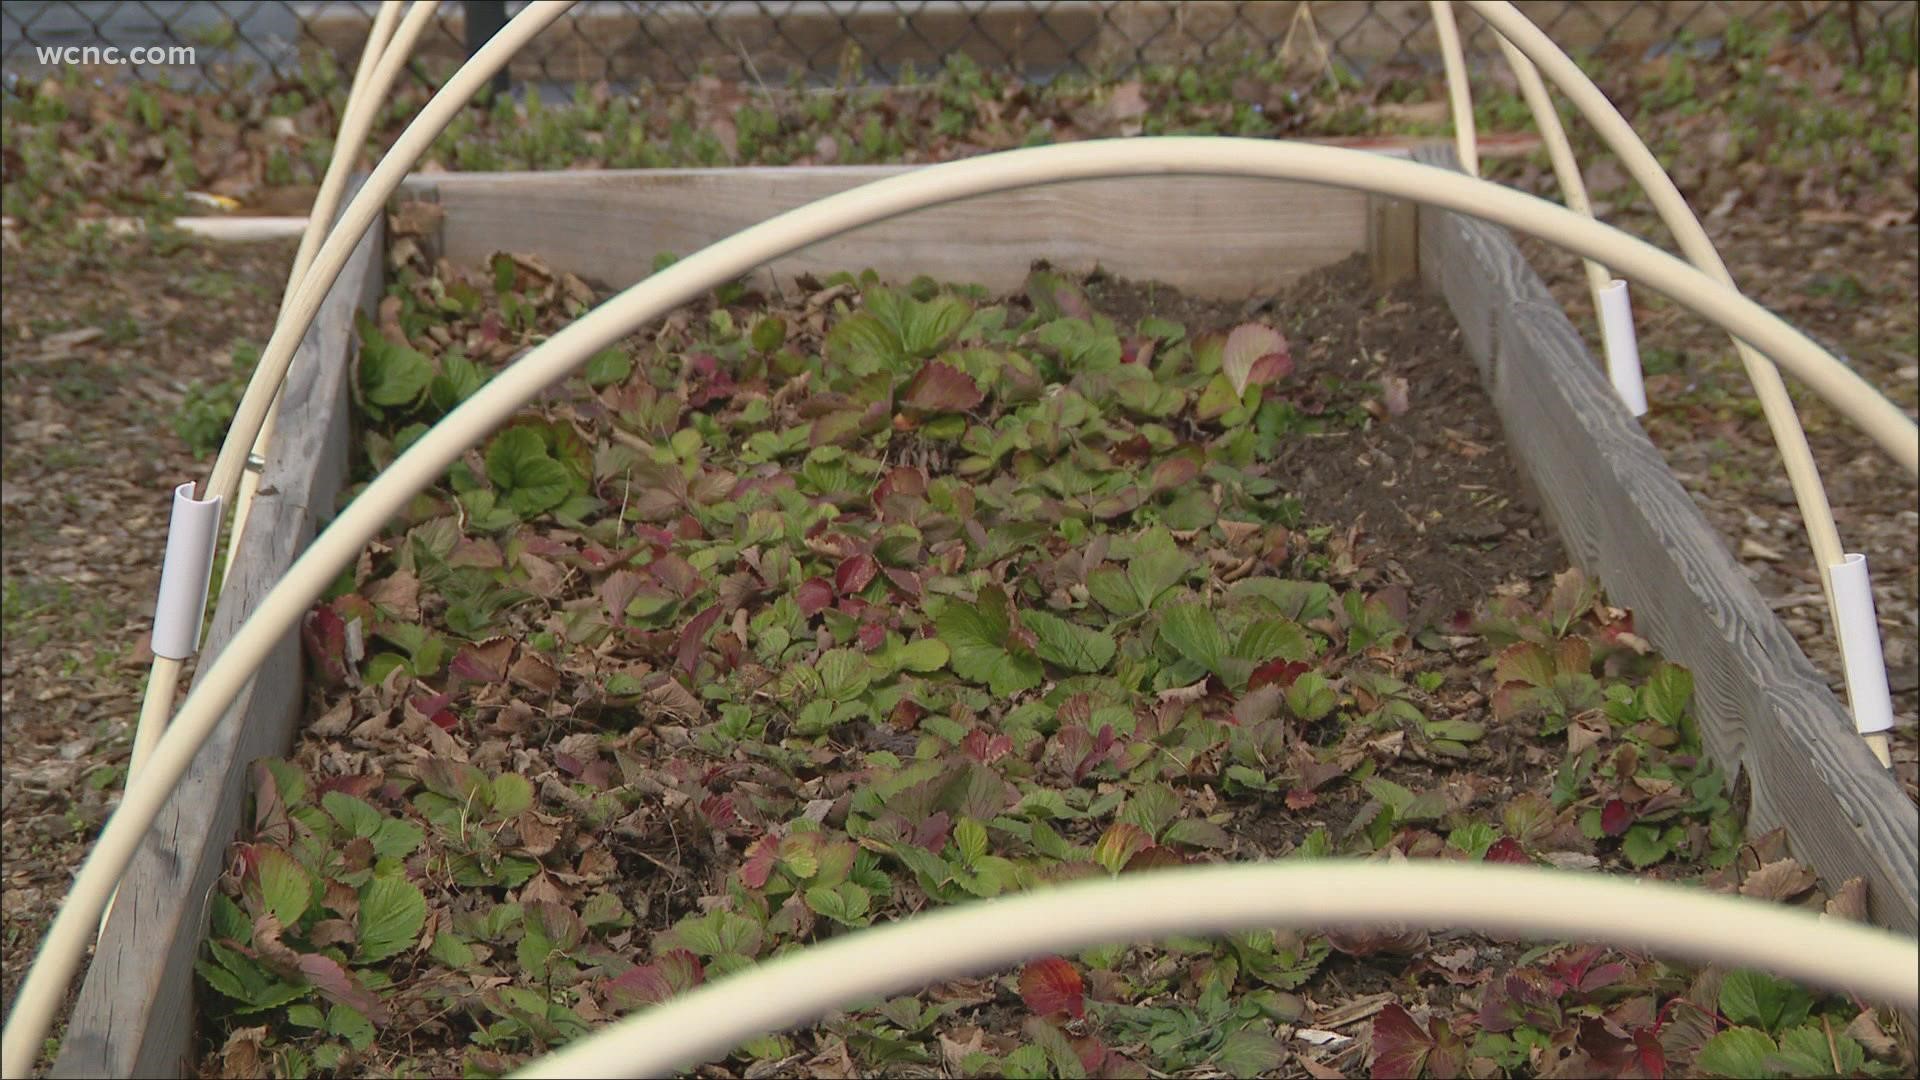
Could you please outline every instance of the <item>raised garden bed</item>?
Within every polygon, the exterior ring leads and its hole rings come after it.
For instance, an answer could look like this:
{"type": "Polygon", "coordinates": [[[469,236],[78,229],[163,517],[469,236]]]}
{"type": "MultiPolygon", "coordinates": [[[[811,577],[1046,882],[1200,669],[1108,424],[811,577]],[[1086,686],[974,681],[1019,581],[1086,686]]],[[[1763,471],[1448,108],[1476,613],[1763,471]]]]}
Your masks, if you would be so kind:
{"type": "MultiPolygon", "coordinates": [[[[1727,558],[1499,229],[1343,192],[1233,180],[1076,184],[961,204],[825,244],[605,355],[486,446],[375,549],[307,629],[322,686],[294,761],[259,770],[250,845],[206,907],[227,953],[201,951],[204,923],[178,902],[164,936],[117,925],[121,986],[91,973],[59,1067],[70,1075],[175,1073],[193,1046],[184,1010],[199,955],[202,1003],[262,1005],[275,1041],[220,1019],[222,1066],[352,1063],[350,1071],[505,1067],[546,1041],[754,957],[872,919],[1045,881],[1196,858],[1376,853],[1634,868],[1817,904],[1813,867],[1845,908],[1913,932],[1913,809],[1852,737],[1844,714],[1727,558]],[[319,993],[269,977],[284,947],[347,963],[319,993]],[[901,286],[922,273],[983,288],[877,291],[827,274],[868,265],[901,286]],[[1738,789],[1712,760],[1745,768],[1752,846],[1739,844],[1738,789]],[[1604,604],[1549,537],[1608,587],[1604,604]],[[373,1050],[368,1016],[402,1019],[373,1050]],[[1518,492],[1515,465],[1546,507],[1543,520],[1518,492]],[[251,918],[270,910],[284,922],[284,942],[251,918]]],[[[1516,946],[1414,935],[1269,935],[1044,960],[1012,980],[967,980],[835,1022],[821,1039],[762,1039],[739,1059],[769,1071],[910,1069],[925,1056],[962,1075],[1270,1070],[1293,1058],[1350,1072],[1374,1044],[1521,1071],[1598,1061],[1648,1032],[1675,1061],[1692,1059],[1710,1031],[1655,1022],[1653,1010],[1690,997],[1729,1013],[1714,982],[1626,956],[1607,994],[1585,981],[1596,954],[1526,955],[1516,946]],[[1501,1012],[1534,976],[1554,983],[1554,1023],[1501,1012]],[[1603,1038],[1566,1019],[1604,1013],[1618,1031],[1603,1038]],[[1324,1048],[1281,1037],[1295,1029],[1333,1031],[1324,1048]]],[[[659,250],[682,250],[889,169],[436,178],[415,187],[442,215],[404,209],[389,254],[408,297],[382,306],[357,367],[372,463],[593,293],[645,274],[659,250]],[[470,272],[422,277],[437,254],[470,272]]],[[[176,804],[221,806],[192,855],[195,904],[219,870],[252,759],[288,746],[293,702],[258,700],[260,741],[202,752],[225,783],[183,789],[176,804]]],[[[312,412],[344,439],[344,411],[312,412]]]]}

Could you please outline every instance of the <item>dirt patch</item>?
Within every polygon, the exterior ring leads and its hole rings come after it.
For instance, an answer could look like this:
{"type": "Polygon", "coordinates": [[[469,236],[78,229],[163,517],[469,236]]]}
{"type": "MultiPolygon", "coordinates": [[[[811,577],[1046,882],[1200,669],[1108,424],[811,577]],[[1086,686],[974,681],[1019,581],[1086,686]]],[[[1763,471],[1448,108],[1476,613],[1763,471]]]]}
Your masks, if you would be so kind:
{"type": "Polygon", "coordinates": [[[212,247],[141,238],[90,242],[73,248],[8,250],[0,285],[5,360],[0,365],[0,514],[4,524],[5,626],[0,638],[0,702],[5,765],[0,797],[7,827],[0,834],[5,903],[0,1008],[6,1008],[92,837],[117,802],[149,655],[146,648],[172,485],[203,475],[211,461],[196,461],[173,425],[194,390],[232,378],[235,341],[265,342],[292,254],[292,244],[212,247]]]}

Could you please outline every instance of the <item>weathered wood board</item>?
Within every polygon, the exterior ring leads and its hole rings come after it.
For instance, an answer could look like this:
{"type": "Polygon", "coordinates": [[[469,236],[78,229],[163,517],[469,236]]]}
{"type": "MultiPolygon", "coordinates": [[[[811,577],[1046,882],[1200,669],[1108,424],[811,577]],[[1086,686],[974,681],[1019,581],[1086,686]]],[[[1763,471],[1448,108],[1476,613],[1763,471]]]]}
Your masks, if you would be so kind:
{"type": "MultiPolygon", "coordinates": [[[[865,227],[771,264],[782,287],[799,275],[875,269],[884,279],[906,281],[917,275],[981,284],[994,291],[1016,290],[1036,257],[1079,272],[1099,265],[1134,279],[1174,282],[1191,295],[1238,299],[1281,286],[1301,275],[1369,248],[1369,200],[1361,193],[1302,184],[1222,177],[1151,177],[1072,182],[978,197],[865,227]]],[[[499,250],[532,253],[610,287],[623,288],[651,273],[657,253],[685,255],[788,209],[913,168],[879,166],[424,175],[409,179],[407,191],[442,205],[438,252],[456,262],[477,263],[499,250]]]]}
{"type": "MultiPolygon", "coordinates": [[[[195,960],[207,925],[209,898],[241,821],[253,761],[286,753],[303,714],[303,661],[298,631],[286,635],[198,753],[125,875],[110,919],[98,944],[52,1073],[58,1077],[154,1077],[188,1075],[195,1031],[195,960]]],[[[373,312],[381,291],[383,232],[377,225],[355,250],[294,358],[258,498],[201,653],[202,666],[217,655],[332,513],[348,471],[350,417],[348,377],[355,312],[373,312]]]]}
{"type": "MultiPolygon", "coordinates": [[[[1504,229],[1456,214],[1422,208],[1417,251],[1424,280],[1447,298],[1502,418],[1509,446],[1576,564],[1603,581],[1611,601],[1634,610],[1636,628],[1666,656],[1690,668],[1695,676],[1695,709],[1709,753],[1747,776],[1753,793],[1748,829],[1757,833],[1785,825],[1795,857],[1814,867],[1832,887],[1858,876],[1868,884],[1871,915],[1878,923],[1907,934],[1916,933],[1916,865],[1920,863],[1920,812],[1855,734],[1850,717],[1791,636],[1755,590],[1630,413],[1618,401],[1597,361],[1504,229]]],[[[1418,157],[1453,163],[1448,151],[1421,151],[1418,157]]]]}

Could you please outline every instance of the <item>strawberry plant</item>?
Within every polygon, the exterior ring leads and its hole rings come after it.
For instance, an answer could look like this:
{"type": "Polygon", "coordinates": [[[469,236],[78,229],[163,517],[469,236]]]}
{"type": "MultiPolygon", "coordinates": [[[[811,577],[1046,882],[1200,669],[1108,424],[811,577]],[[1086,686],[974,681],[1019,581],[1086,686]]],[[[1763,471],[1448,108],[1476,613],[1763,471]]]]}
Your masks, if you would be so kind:
{"type": "MultiPolygon", "coordinates": [[[[1686,672],[1660,661],[1578,572],[1495,594],[1449,616],[1352,522],[1311,520],[1298,454],[1418,415],[1381,406],[1381,373],[1337,370],[1313,324],[1215,309],[1118,305],[1103,284],[1036,267],[1019,295],[840,274],[773,302],[735,286],[608,350],[475,448],[403,512],[309,618],[304,639],[322,696],[296,760],[265,767],[252,830],[220,895],[200,972],[224,1006],[219,1029],[293,1071],[498,1075],[611,1019],[812,944],[917,912],[1063,883],[1224,859],[1356,857],[1509,861],[1699,877],[1778,898],[1813,896],[1782,852],[1742,843],[1736,793],[1700,749],[1686,672]]],[[[1614,954],[1509,948],[1413,928],[1264,931],[1097,948],[846,1010],[809,1030],[766,1035],[737,1049],[726,1069],[1016,1076],[1261,1075],[1300,1065],[1388,1075],[1605,1072],[1807,1061],[1810,1027],[1840,1019],[1832,1004],[1746,989],[1750,1009],[1703,996],[1679,969],[1614,954]],[[1363,1012],[1352,986],[1381,987],[1363,1012]]],[[[382,466],[430,421],[592,298],[585,285],[532,259],[496,257],[486,278],[426,274],[417,252],[397,272],[377,326],[383,357],[361,373],[367,466],[382,466]]]]}

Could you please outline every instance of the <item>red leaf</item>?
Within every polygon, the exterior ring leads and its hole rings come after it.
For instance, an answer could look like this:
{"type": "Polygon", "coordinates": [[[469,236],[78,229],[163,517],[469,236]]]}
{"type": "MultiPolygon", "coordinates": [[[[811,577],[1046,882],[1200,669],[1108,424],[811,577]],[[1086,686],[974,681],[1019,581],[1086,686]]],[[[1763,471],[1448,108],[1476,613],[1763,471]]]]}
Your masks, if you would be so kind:
{"type": "Polygon", "coordinates": [[[1510,863],[1530,865],[1533,861],[1520,844],[1511,838],[1502,838],[1490,846],[1483,857],[1483,861],[1497,863],[1510,863]]]}
{"type": "Polygon", "coordinates": [[[1317,803],[1317,793],[1311,790],[1291,789],[1286,793],[1285,802],[1289,809],[1297,811],[1303,810],[1311,807],[1317,803]]]}
{"type": "Polygon", "coordinates": [[[835,583],[837,591],[842,595],[858,593],[866,587],[876,576],[879,568],[877,563],[870,554],[856,554],[841,562],[835,573],[835,583]]]}
{"type": "Polygon", "coordinates": [[[891,568],[886,568],[884,572],[891,583],[909,597],[915,600],[920,599],[923,594],[923,587],[920,579],[917,575],[910,571],[891,568]]]}
{"type": "Polygon", "coordinates": [[[729,795],[711,795],[699,803],[699,814],[714,828],[727,829],[740,820],[733,802],[729,795]]]}
{"type": "Polygon", "coordinates": [[[1153,838],[1140,826],[1127,822],[1116,822],[1107,829],[1095,844],[1092,854],[1094,859],[1112,873],[1117,873],[1128,865],[1137,854],[1153,846],[1153,838]]]}
{"type": "Polygon", "coordinates": [[[1601,825],[1605,834],[1610,837],[1617,837],[1625,833],[1635,821],[1636,815],[1633,809],[1621,799],[1613,798],[1604,805],[1601,817],[1601,825]]]}
{"type": "Polygon", "coordinates": [[[709,606],[693,618],[682,631],[676,644],[676,667],[690,677],[696,673],[706,634],[722,614],[718,603],[709,606]]]}
{"type": "Polygon", "coordinates": [[[1372,1028],[1372,1043],[1376,1055],[1372,1065],[1371,1076],[1377,1080],[1413,1079],[1419,1076],[1434,1045],[1434,1041],[1400,1004],[1389,1004],[1375,1017],[1372,1028]]]}
{"type": "Polygon", "coordinates": [[[356,1009],[377,1025],[384,1025],[388,1019],[388,1012],[377,996],[357,984],[339,963],[326,956],[317,954],[306,954],[299,957],[299,967],[306,979],[325,997],[332,1001],[356,1009]]]}
{"type": "Polygon", "coordinates": [[[1304,662],[1276,659],[1260,666],[1254,670],[1249,679],[1248,688],[1249,693],[1268,685],[1277,685],[1283,688],[1290,687],[1299,676],[1311,670],[1311,665],[1304,662]]]}
{"type": "Polygon", "coordinates": [[[803,582],[795,591],[795,602],[804,617],[810,617],[832,605],[834,595],[833,585],[824,578],[816,577],[803,582]]]}
{"type": "Polygon", "coordinates": [[[609,1003],[619,1009],[628,1010],[661,1003],[702,983],[704,974],[700,960],[690,951],[676,949],[663,954],[652,963],[635,967],[616,978],[602,982],[601,988],[609,1003]]]}
{"type": "Polygon", "coordinates": [[[1045,1017],[1064,1012],[1076,1018],[1084,1017],[1084,984],[1078,971],[1068,962],[1058,956],[1046,956],[1026,964],[1019,977],[1020,994],[1027,1007],[1037,1016],[1045,1017]]]}
{"type": "Polygon", "coordinates": [[[1171,848],[1154,845],[1141,850],[1128,859],[1123,869],[1124,873],[1188,865],[1191,860],[1171,848]]]}
{"type": "Polygon", "coordinates": [[[1010,737],[1003,734],[994,735],[981,728],[975,728],[967,733],[961,744],[962,751],[983,764],[991,764],[1003,757],[1011,751],[1012,745],[1010,737]]]}
{"type": "Polygon", "coordinates": [[[965,412],[978,406],[984,399],[984,393],[969,375],[950,365],[939,361],[931,361],[924,365],[906,389],[901,401],[905,406],[929,412],[965,412]]]}
{"type": "Polygon", "coordinates": [[[749,849],[746,860],[741,869],[742,882],[750,888],[759,889],[765,887],[775,863],[779,844],[775,837],[768,835],[761,838],[749,849]]]}
{"type": "Polygon", "coordinates": [[[863,651],[872,652],[879,649],[885,644],[886,629],[882,624],[867,622],[862,624],[857,632],[857,640],[860,647],[863,651]]]}
{"type": "Polygon", "coordinates": [[[912,840],[915,844],[937,854],[946,844],[950,827],[950,816],[944,811],[938,811],[921,822],[915,829],[912,840]]]}
{"type": "Polygon", "coordinates": [[[348,675],[346,624],[331,606],[323,605],[309,613],[302,625],[302,638],[308,655],[312,660],[323,682],[333,686],[345,685],[348,675]]]}

